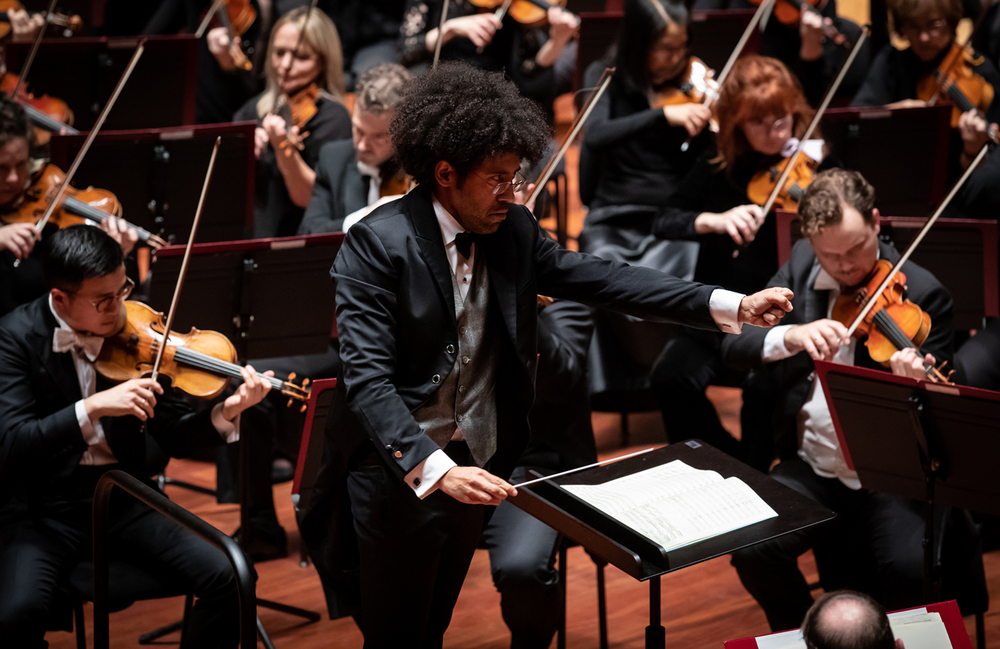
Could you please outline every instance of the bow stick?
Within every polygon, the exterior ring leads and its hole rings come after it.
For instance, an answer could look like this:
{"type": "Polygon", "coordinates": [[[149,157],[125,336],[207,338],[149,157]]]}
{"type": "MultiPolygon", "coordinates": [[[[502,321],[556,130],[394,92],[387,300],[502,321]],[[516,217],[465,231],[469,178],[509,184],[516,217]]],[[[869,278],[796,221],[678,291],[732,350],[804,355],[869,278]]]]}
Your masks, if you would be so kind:
{"type": "Polygon", "coordinates": [[[449,0],[443,0],[441,17],[440,18],[437,37],[435,44],[432,69],[436,69],[438,65],[443,41],[443,32],[445,23],[447,20],[447,15],[449,7],[449,0]]]}
{"type": "Polygon", "coordinates": [[[24,64],[23,64],[12,96],[16,99],[23,86],[27,73],[31,66],[38,50],[42,39],[49,24],[58,0],[51,0],[47,11],[46,11],[43,24],[36,34],[24,64]]]}

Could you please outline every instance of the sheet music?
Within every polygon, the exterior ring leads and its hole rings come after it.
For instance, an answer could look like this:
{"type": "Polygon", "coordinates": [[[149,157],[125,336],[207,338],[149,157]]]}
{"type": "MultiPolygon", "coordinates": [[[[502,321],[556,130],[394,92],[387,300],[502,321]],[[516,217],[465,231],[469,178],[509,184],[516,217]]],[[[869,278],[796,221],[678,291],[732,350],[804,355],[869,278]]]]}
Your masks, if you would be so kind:
{"type": "MultiPolygon", "coordinates": [[[[952,643],[939,613],[929,612],[924,608],[889,614],[890,624],[895,638],[903,640],[906,649],[952,649],[952,643]]],[[[758,649],[807,649],[800,630],[794,630],[755,638],[758,649]]]]}
{"type": "Polygon", "coordinates": [[[723,479],[717,472],[696,469],[679,460],[664,464],[598,485],[563,485],[564,489],[601,511],[669,550],[778,516],[757,494],[738,478],[723,479]]]}

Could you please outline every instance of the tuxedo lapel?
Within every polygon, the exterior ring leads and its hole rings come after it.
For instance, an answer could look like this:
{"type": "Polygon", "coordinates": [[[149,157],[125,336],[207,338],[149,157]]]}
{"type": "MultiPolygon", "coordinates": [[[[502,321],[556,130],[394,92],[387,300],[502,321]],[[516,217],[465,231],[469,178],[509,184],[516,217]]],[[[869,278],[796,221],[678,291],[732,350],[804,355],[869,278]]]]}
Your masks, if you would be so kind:
{"type": "Polygon", "coordinates": [[[46,372],[69,403],[74,403],[82,398],[79,382],[71,352],[57,353],[53,351],[53,335],[57,324],[48,304],[48,297],[46,296],[35,301],[27,313],[32,319],[32,327],[29,334],[31,348],[39,359],[41,368],[46,372]]]}
{"type": "Polygon", "coordinates": [[[506,326],[512,342],[517,350],[517,301],[516,269],[513,264],[514,256],[510,252],[518,249],[512,238],[511,229],[502,226],[497,233],[480,238],[477,243],[477,254],[484,254],[489,276],[490,286],[500,308],[502,319],[506,326]]]}
{"type": "Polygon", "coordinates": [[[829,298],[830,294],[828,290],[818,290],[814,288],[818,276],[822,267],[815,261],[812,266],[806,282],[806,292],[805,315],[804,322],[808,323],[827,318],[827,313],[829,305],[829,298]]]}
{"type": "Polygon", "coordinates": [[[435,279],[439,295],[453,322],[455,321],[455,308],[453,282],[453,273],[449,265],[440,228],[437,221],[429,193],[418,188],[410,193],[404,200],[408,203],[407,210],[421,250],[422,257],[435,279]]]}
{"type": "Polygon", "coordinates": [[[344,195],[345,217],[350,214],[366,206],[369,184],[368,177],[362,176],[357,166],[356,160],[352,157],[345,172],[344,195]]]}

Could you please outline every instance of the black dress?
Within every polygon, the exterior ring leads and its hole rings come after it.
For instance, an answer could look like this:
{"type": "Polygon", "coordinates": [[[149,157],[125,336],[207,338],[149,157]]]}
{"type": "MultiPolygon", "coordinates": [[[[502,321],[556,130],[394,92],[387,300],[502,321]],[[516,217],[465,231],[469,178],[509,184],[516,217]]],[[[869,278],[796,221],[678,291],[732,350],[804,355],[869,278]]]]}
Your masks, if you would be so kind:
{"type": "MultiPolygon", "coordinates": [[[[304,208],[298,207],[293,203],[278,165],[274,149],[269,145],[257,162],[256,173],[256,194],[253,233],[254,239],[295,235],[304,213],[304,208]]],[[[325,142],[351,138],[351,121],[347,109],[337,101],[321,96],[316,104],[317,112],[300,130],[309,134],[304,141],[304,149],[300,152],[303,159],[309,167],[315,169],[319,158],[319,150],[325,142]]],[[[259,95],[246,103],[234,116],[234,121],[260,121],[256,108],[259,95]]]]}

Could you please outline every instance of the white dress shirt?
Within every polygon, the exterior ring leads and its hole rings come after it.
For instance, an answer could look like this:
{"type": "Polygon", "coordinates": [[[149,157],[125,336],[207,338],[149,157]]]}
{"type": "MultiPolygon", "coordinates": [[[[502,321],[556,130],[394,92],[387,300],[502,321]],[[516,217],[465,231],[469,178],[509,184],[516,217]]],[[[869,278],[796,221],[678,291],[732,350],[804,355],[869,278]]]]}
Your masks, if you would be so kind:
{"type": "MultiPolygon", "coordinates": [[[[797,417],[797,426],[800,443],[798,455],[809,464],[815,473],[821,477],[838,479],[846,486],[855,490],[860,489],[861,485],[856,472],[848,467],[842,451],[825,395],[818,377],[813,372],[809,395],[797,417]]],[[[775,362],[795,355],[784,345],[784,335],[791,325],[783,325],[770,329],[765,338],[762,358],[764,362],[775,362]]],[[[833,305],[840,293],[840,287],[837,281],[821,268],[812,289],[819,291],[829,290],[827,318],[831,315],[833,305]]],[[[831,362],[853,366],[856,343],[852,337],[850,342],[839,347],[831,362]]]]}
{"type": "MultiPolygon", "coordinates": [[[[476,243],[472,244],[469,260],[465,259],[458,251],[455,241],[456,235],[466,230],[458,222],[435,198],[432,203],[442,235],[447,257],[463,299],[466,297],[472,280],[472,273],[476,251],[476,243]]],[[[456,464],[443,450],[437,450],[426,458],[405,476],[405,482],[413,488],[417,496],[422,499],[437,489],[440,478],[456,464]]],[[[711,314],[717,325],[723,332],[740,333],[741,327],[738,318],[739,308],[743,295],[738,293],[717,288],[710,297],[709,304],[711,314]]],[[[460,433],[457,429],[452,439],[462,439],[460,433]]]]}
{"type": "MultiPolygon", "coordinates": [[[[117,463],[117,459],[108,444],[100,419],[92,422],[87,414],[84,401],[96,392],[97,373],[92,363],[81,350],[75,348],[70,351],[79,383],[82,397],[75,405],[75,411],[82,435],[89,447],[81,457],[80,464],[97,466],[117,463]]],[[[239,416],[233,421],[225,420],[222,415],[223,404],[219,403],[212,410],[211,421],[217,430],[227,443],[237,441],[239,437],[239,416]]],[[[48,299],[49,307],[60,329],[71,331],[73,330],[61,319],[54,308],[51,295],[48,299]]]]}

